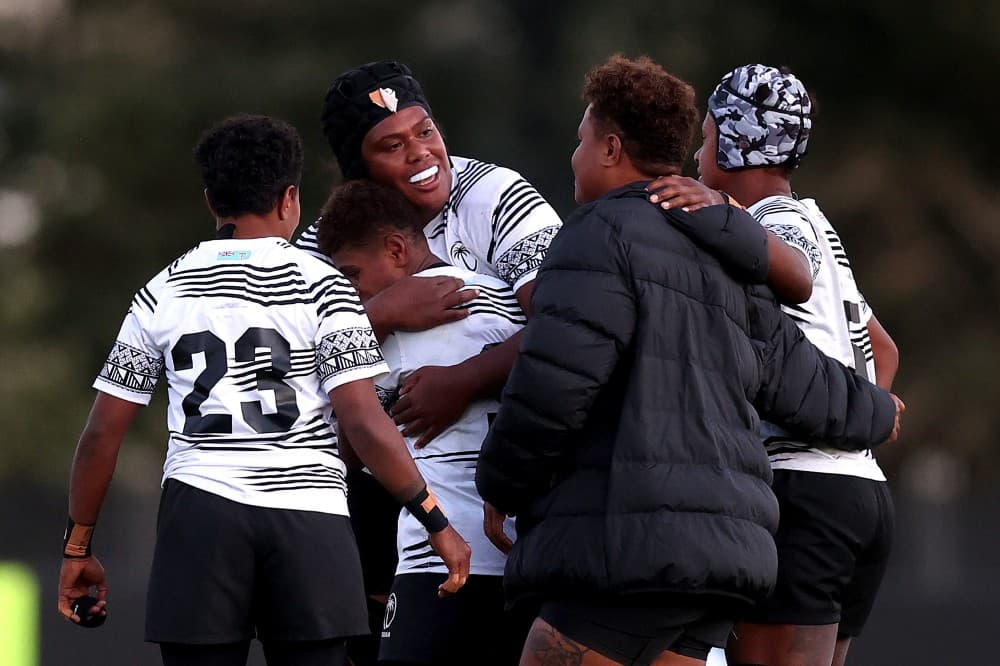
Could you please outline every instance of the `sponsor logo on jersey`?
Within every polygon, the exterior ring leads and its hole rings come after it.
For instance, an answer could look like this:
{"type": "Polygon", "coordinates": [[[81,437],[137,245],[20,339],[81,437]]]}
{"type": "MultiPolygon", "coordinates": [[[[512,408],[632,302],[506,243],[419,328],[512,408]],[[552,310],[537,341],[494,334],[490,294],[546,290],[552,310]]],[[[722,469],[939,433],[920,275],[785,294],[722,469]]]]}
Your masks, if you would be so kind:
{"type": "Polygon", "coordinates": [[[249,259],[251,255],[251,251],[247,250],[226,250],[224,251],[219,251],[217,255],[217,261],[245,261],[249,259]]]}

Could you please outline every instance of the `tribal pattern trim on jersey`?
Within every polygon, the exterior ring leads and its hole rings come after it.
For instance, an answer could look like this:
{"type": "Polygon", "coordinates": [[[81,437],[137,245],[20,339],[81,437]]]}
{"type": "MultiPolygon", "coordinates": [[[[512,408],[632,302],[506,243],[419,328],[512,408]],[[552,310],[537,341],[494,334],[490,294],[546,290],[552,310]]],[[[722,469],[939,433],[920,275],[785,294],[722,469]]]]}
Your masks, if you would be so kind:
{"type": "Polygon", "coordinates": [[[812,278],[815,279],[819,272],[822,262],[822,257],[818,246],[807,238],[805,236],[799,228],[793,225],[780,224],[777,224],[766,227],[780,239],[789,245],[798,248],[804,253],[809,265],[812,278]]]}
{"type": "Polygon", "coordinates": [[[130,392],[149,396],[153,393],[164,366],[164,361],[162,357],[153,356],[123,342],[117,340],[100,372],[99,377],[130,392]]]}
{"type": "Polygon", "coordinates": [[[492,222],[492,237],[487,256],[487,261],[493,264],[494,254],[498,245],[504,242],[523,220],[527,218],[537,207],[548,205],[544,199],[530,183],[522,178],[516,181],[501,194],[499,201],[493,213],[492,222]]]}
{"type": "Polygon", "coordinates": [[[513,246],[497,260],[496,267],[499,277],[510,284],[515,284],[522,276],[533,271],[537,271],[546,255],[548,248],[560,227],[556,226],[550,226],[528,236],[513,246]]]}
{"type": "Polygon", "coordinates": [[[316,352],[321,382],[325,382],[330,378],[344,372],[367,367],[375,367],[385,362],[376,337],[371,328],[352,328],[338,331],[323,338],[316,352]]]}

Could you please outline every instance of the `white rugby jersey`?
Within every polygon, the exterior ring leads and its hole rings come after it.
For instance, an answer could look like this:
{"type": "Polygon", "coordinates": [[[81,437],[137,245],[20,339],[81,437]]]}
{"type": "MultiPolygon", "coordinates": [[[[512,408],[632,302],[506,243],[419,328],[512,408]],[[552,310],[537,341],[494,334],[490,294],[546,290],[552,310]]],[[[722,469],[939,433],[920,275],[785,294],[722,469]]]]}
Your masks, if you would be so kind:
{"type": "MultiPolygon", "coordinates": [[[[478,289],[481,295],[468,304],[470,315],[464,319],[419,332],[397,332],[387,337],[382,348],[390,370],[375,380],[380,399],[388,411],[398,398],[400,385],[410,373],[424,366],[451,366],[477,355],[488,347],[505,341],[525,325],[526,319],[510,287],[498,279],[456,267],[443,265],[420,272],[419,276],[456,276],[478,289]]],[[[505,557],[486,537],[483,530],[483,502],[475,487],[475,471],[481,446],[499,406],[496,399],[474,401],[459,420],[421,449],[413,448],[418,438],[404,438],[421,473],[454,527],[470,545],[472,551],[471,574],[503,575],[505,557]]],[[[398,562],[396,574],[435,572],[447,572],[447,568],[430,546],[427,531],[405,508],[400,511],[397,536],[398,562]]],[[[508,520],[507,531],[513,537],[513,522],[508,520]]]]}
{"type": "Polygon", "coordinates": [[[329,420],[331,410],[328,392],[342,384],[388,371],[364,310],[351,283],[333,268],[299,251],[282,238],[255,238],[203,241],[160,273],[136,294],[110,354],[93,386],[98,390],[135,403],[148,404],[162,369],[166,375],[169,396],[168,419],[169,439],[163,479],[174,478],[201,489],[244,504],[346,515],[345,470],[329,420]]]}
{"type": "MultiPolygon", "coordinates": [[[[765,198],[747,209],[763,226],[806,256],[813,276],[813,290],[810,299],[802,304],[781,306],[784,312],[794,319],[807,338],[826,355],[851,368],[871,382],[875,382],[874,356],[867,326],[873,313],[857,287],[845,250],[836,231],[812,199],[798,199],[779,195],[765,198]]],[[[849,475],[884,481],[885,477],[870,450],[852,452],[821,446],[812,446],[796,441],[776,425],[762,422],[762,432],[768,440],[767,448],[773,468],[849,475]]]]}
{"type": "MultiPolygon", "coordinates": [[[[424,228],[432,253],[455,266],[501,279],[515,291],[535,278],[539,266],[561,224],[559,216],[534,187],[516,172],[500,166],[452,155],[452,190],[444,209],[424,228]]],[[[313,223],[295,242],[298,247],[328,261],[319,251],[316,240],[317,223],[313,223]]]]}

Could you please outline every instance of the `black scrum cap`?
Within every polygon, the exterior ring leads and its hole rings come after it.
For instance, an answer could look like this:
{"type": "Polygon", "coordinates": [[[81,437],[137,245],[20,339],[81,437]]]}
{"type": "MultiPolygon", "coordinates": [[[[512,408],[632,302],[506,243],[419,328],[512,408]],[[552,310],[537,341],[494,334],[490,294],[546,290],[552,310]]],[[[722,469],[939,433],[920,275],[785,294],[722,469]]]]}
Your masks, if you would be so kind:
{"type": "Polygon", "coordinates": [[[361,143],[368,131],[377,124],[399,110],[412,106],[423,106],[430,115],[431,110],[420,84],[406,65],[393,60],[384,60],[366,64],[341,74],[328,89],[324,102],[321,119],[325,136],[336,157],[345,180],[357,179],[366,176],[366,170],[361,157],[361,143]]]}

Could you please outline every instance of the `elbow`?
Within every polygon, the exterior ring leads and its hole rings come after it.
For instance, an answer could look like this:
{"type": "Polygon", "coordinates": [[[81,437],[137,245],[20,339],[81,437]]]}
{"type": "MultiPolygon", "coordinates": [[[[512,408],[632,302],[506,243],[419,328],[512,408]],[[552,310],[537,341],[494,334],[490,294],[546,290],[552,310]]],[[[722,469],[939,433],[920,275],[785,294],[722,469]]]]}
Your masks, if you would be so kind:
{"type": "Polygon", "coordinates": [[[781,303],[788,305],[794,305],[804,303],[811,299],[813,288],[813,284],[811,280],[791,280],[778,283],[772,283],[772,288],[781,303]]]}

